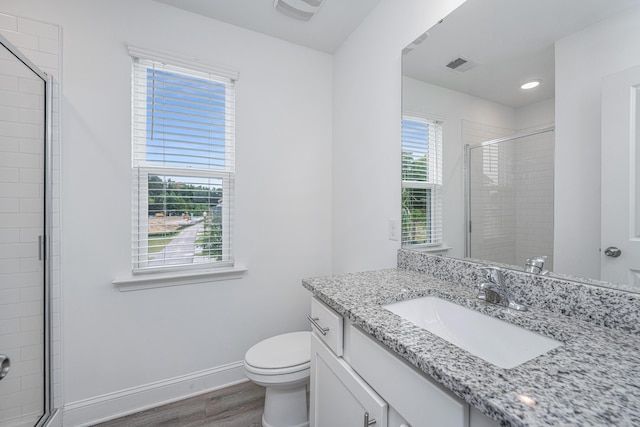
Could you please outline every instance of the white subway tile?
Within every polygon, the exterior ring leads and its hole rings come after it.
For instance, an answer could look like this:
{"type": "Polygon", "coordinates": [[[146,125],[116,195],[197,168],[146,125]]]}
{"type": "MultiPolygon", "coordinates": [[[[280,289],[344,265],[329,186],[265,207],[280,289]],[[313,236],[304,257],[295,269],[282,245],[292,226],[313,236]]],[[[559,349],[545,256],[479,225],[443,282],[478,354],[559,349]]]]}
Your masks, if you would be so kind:
{"type": "MultiPolygon", "coordinates": [[[[37,286],[24,286],[19,289],[19,298],[20,302],[25,302],[44,301],[44,290],[42,285],[38,284],[37,286]]],[[[28,271],[38,271],[37,269],[25,270],[28,271]]],[[[35,261],[39,264],[42,262],[35,261]]]]}
{"type": "Polygon", "coordinates": [[[0,321],[0,335],[13,334],[20,332],[20,319],[5,319],[0,321]]]}
{"type": "MultiPolygon", "coordinates": [[[[11,374],[2,380],[2,385],[0,388],[0,396],[4,397],[10,394],[17,393],[22,390],[22,382],[20,377],[13,377],[11,374]]],[[[1,418],[0,419],[6,420],[1,418]]]]}
{"type": "Polygon", "coordinates": [[[21,332],[35,331],[40,331],[44,329],[44,319],[42,315],[38,315],[34,316],[24,316],[19,319],[20,323],[19,322],[19,327],[21,332]]]}
{"type": "Polygon", "coordinates": [[[37,375],[27,375],[22,377],[22,389],[25,390],[33,389],[42,387],[43,383],[43,378],[41,375],[35,374],[37,375]]]}
{"type": "Polygon", "coordinates": [[[17,30],[20,32],[39,36],[57,40],[59,36],[59,27],[56,25],[19,17],[17,19],[17,30]]]}
{"type": "MultiPolygon", "coordinates": [[[[2,195],[0,192],[0,213],[20,213],[20,201],[18,198],[2,197],[2,195]]],[[[3,185],[1,182],[0,186],[3,185]]]]}
{"type": "MultiPolygon", "coordinates": [[[[39,136],[36,138],[21,138],[20,143],[19,149],[20,153],[31,154],[35,154],[42,155],[44,151],[44,141],[43,137],[39,136]]],[[[39,160],[40,164],[42,161],[42,157],[39,160]]]]}
{"type": "Polygon", "coordinates": [[[54,70],[58,68],[58,55],[53,54],[37,50],[37,40],[35,48],[22,48],[20,51],[42,70],[45,68],[54,69],[54,70]]]}
{"type": "MultiPolygon", "coordinates": [[[[39,273],[32,273],[20,273],[6,274],[2,275],[2,279],[0,282],[0,289],[8,289],[18,287],[24,285],[34,285],[41,282],[43,276],[39,273]]],[[[5,313],[0,313],[0,318],[14,318],[20,316],[9,316],[1,317],[5,313]]],[[[1,247],[5,245],[0,245],[1,247]]],[[[32,315],[39,314],[36,313],[32,315]]]]}
{"type": "Polygon", "coordinates": [[[25,168],[21,168],[19,174],[21,183],[26,183],[39,184],[44,181],[44,173],[42,169],[25,168]]]}
{"type": "MultiPolygon", "coordinates": [[[[43,343],[42,345],[42,339],[40,339],[41,342],[38,344],[30,345],[26,345],[21,348],[21,361],[26,361],[42,359],[43,358],[44,348],[43,343]]],[[[32,387],[26,387],[25,388],[23,384],[23,389],[34,388],[32,387]]]]}
{"type": "MultiPolygon", "coordinates": [[[[18,85],[20,93],[26,93],[28,94],[41,96],[42,92],[44,88],[44,82],[38,78],[34,78],[29,76],[29,78],[23,77],[19,79],[18,85]]],[[[44,102],[39,103],[39,110],[42,115],[44,108],[44,102]]]]}
{"type": "Polygon", "coordinates": [[[7,122],[20,122],[20,110],[12,106],[0,106],[0,120],[7,122]]]}
{"type": "Polygon", "coordinates": [[[40,108],[41,104],[41,100],[39,96],[31,94],[26,94],[15,92],[3,91],[0,100],[0,105],[12,106],[22,108],[30,108],[35,109],[40,108]]]}
{"type": "Polygon", "coordinates": [[[20,289],[7,289],[3,290],[0,290],[0,305],[13,304],[20,302],[20,289]]]}
{"type": "Polygon", "coordinates": [[[0,182],[0,197],[13,197],[17,198],[21,197],[26,198],[36,198],[40,196],[40,187],[38,184],[26,183],[4,183],[0,182]]]}
{"type": "Polygon", "coordinates": [[[44,213],[43,200],[39,198],[33,198],[29,199],[25,198],[21,198],[19,204],[19,213],[44,213]]]}
{"type": "Polygon", "coordinates": [[[43,37],[39,37],[39,42],[38,49],[40,51],[57,55],[59,54],[59,45],[58,38],[54,39],[43,37]]]}
{"type": "Polygon", "coordinates": [[[27,34],[15,31],[0,29],[0,34],[2,34],[5,38],[22,52],[25,49],[38,49],[38,36],[31,34],[27,34]]]}
{"type": "Polygon", "coordinates": [[[17,21],[17,17],[10,15],[0,13],[0,28],[6,30],[17,31],[18,24],[17,21]]]}
{"type": "MultiPolygon", "coordinates": [[[[36,302],[28,302],[22,303],[9,304],[3,307],[3,309],[0,313],[0,319],[4,320],[11,319],[19,318],[25,316],[34,316],[43,314],[43,310],[42,303],[36,302]]],[[[19,334],[21,336],[23,335],[19,334]]]]}
{"type": "Polygon", "coordinates": [[[19,109],[16,113],[19,121],[23,123],[28,123],[33,124],[44,125],[44,111],[41,109],[19,109]]]}

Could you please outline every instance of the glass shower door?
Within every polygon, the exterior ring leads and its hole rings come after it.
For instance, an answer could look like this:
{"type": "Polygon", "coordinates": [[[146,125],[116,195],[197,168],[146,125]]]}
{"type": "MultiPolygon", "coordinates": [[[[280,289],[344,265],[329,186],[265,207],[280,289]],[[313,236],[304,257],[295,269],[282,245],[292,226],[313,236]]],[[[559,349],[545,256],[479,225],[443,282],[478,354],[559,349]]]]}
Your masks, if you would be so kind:
{"type": "Polygon", "coordinates": [[[0,39],[0,126],[0,378],[0,425],[9,427],[35,426],[47,411],[46,398],[46,341],[48,337],[45,328],[45,270],[43,248],[45,215],[45,81],[10,51],[4,39],[0,39]]]}

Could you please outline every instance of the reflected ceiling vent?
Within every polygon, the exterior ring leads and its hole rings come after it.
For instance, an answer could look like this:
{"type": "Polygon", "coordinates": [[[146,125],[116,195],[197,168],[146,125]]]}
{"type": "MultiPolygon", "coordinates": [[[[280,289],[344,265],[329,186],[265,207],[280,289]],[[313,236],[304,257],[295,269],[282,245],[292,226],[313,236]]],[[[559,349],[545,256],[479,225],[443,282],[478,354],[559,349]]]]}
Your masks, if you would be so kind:
{"type": "Polygon", "coordinates": [[[461,56],[455,59],[451,60],[446,66],[448,69],[453,70],[459,72],[465,72],[479,64],[469,59],[461,56]]]}
{"type": "Polygon", "coordinates": [[[402,53],[405,54],[409,53],[411,51],[429,37],[429,33],[425,32],[415,40],[409,45],[403,49],[402,53]]]}
{"type": "Polygon", "coordinates": [[[324,0],[274,0],[274,8],[279,11],[291,17],[304,21],[309,21],[316,13],[324,2],[324,0]]]}

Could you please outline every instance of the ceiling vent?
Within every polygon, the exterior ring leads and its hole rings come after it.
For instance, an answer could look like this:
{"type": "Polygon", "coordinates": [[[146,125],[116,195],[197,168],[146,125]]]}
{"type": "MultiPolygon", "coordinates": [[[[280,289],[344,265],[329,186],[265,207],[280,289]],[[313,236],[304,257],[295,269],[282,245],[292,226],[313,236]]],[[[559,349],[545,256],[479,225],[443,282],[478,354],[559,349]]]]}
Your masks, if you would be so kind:
{"type": "Polygon", "coordinates": [[[479,64],[467,58],[460,56],[455,59],[451,60],[446,66],[448,69],[453,70],[459,72],[465,72],[479,64]]]}
{"type": "Polygon", "coordinates": [[[309,21],[316,13],[324,2],[324,0],[274,0],[274,8],[279,11],[291,17],[304,21],[309,21]]]}

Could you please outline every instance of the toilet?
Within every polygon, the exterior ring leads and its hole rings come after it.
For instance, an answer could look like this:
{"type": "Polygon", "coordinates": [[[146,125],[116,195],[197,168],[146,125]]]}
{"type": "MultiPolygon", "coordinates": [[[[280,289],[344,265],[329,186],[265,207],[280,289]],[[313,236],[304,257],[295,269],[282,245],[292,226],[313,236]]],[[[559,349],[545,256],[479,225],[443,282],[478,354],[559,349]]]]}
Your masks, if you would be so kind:
{"type": "Polygon", "coordinates": [[[310,331],[286,333],[266,339],[256,344],[246,352],[244,362],[244,371],[247,378],[257,385],[266,387],[265,402],[262,423],[263,427],[309,427],[308,404],[308,389],[310,374],[310,331]]]}

